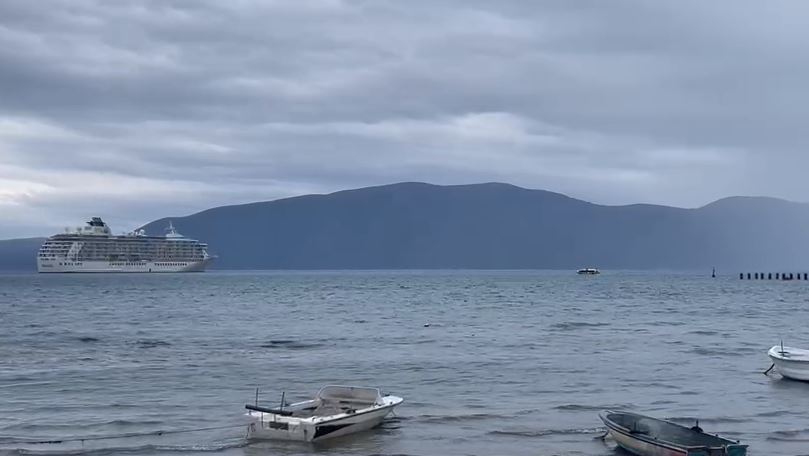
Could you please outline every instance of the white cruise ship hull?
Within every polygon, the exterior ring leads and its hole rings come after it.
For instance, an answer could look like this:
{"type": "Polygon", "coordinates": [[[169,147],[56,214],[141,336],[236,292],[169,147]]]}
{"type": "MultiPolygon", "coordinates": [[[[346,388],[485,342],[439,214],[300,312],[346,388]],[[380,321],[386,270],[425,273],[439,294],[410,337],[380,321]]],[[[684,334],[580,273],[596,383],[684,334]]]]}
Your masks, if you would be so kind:
{"type": "Polygon", "coordinates": [[[156,261],[128,262],[104,261],[67,261],[39,259],[38,264],[38,272],[43,273],[148,273],[175,272],[203,272],[213,258],[207,258],[199,261],[189,261],[167,262],[156,261]]]}

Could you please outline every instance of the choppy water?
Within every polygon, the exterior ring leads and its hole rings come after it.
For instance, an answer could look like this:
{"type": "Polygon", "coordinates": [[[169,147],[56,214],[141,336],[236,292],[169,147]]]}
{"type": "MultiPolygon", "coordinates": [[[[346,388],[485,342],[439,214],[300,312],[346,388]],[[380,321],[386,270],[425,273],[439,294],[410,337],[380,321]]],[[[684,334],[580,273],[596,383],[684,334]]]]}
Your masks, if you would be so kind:
{"type": "Polygon", "coordinates": [[[627,408],[688,424],[697,416],[703,428],[749,443],[753,455],[809,455],[809,385],[760,374],[769,364],[765,351],[782,337],[789,345],[809,347],[809,282],[744,281],[693,274],[609,272],[597,277],[583,277],[567,272],[428,272],[222,273],[159,275],[0,275],[0,449],[9,454],[153,454],[298,455],[320,454],[449,455],[613,455],[622,453],[595,438],[604,431],[596,413],[603,408],[627,408]],[[266,400],[276,402],[282,390],[292,399],[307,397],[325,383],[376,385],[407,400],[381,429],[315,446],[297,443],[244,444],[243,405],[254,400],[254,388],[260,384],[266,400]],[[104,436],[234,425],[239,428],[56,444],[20,444],[16,440],[104,436]]]}

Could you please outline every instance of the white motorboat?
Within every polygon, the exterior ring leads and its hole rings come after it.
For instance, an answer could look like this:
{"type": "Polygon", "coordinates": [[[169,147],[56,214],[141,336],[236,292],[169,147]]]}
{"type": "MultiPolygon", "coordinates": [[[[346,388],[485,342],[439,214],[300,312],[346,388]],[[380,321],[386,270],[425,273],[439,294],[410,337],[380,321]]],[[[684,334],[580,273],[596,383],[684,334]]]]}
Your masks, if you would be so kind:
{"type": "Polygon", "coordinates": [[[797,380],[809,381],[809,350],[791,347],[786,347],[781,344],[773,347],[768,351],[768,355],[771,359],[776,370],[784,377],[797,380]]]}
{"type": "Polygon", "coordinates": [[[314,399],[295,403],[285,406],[283,399],[281,408],[270,408],[257,405],[245,405],[251,422],[248,426],[247,439],[273,439],[315,442],[330,438],[337,437],[377,427],[395,407],[404,401],[400,396],[384,395],[376,388],[332,385],[321,388],[314,399]]]}
{"type": "Polygon", "coordinates": [[[600,274],[600,273],[599,269],[595,268],[583,268],[578,270],[577,269],[577,274],[582,275],[595,275],[600,274]]]}

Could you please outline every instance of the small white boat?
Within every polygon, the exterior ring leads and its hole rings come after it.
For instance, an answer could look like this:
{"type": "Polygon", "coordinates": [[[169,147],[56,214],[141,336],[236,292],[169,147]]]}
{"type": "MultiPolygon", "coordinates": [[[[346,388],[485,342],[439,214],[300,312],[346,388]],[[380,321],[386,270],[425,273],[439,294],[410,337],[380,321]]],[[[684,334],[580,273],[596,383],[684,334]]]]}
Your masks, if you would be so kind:
{"type": "Polygon", "coordinates": [[[786,347],[781,344],[773,347],[768,351],[768,355],[771,359],[776,370],[784,377],[797,380],[809,381],[809,350],[791,347],[786,347]]]}
{"type": "Polygon", "coordinates": [[[746,456],[747,445],[704,433],[698,423],[690,428],[666,421],[629,412],[615,411],[606,411],[599,415],[607,428],[608,432],[619,446],[633,454],[643,456],[746,456]]]}
{"type": "Polygon", "coordinates": [[[582,268],[577,271],[577,274],[582,275],[593,275],[600,274],[600,273],[599,269],[595,268],[582,268]]]}
{"type": "Polygon", "coordinates": [[[251,422],[248,426],[247,439],[273,439],[315,442],[330,438],[337,437],[377,427],[395,407],[404,401],[401,397],[381,394],[380,390],[376,388],[332,385],[321,388],[314,399],[283,406],[278,409],[246,404],[251,422]]]}

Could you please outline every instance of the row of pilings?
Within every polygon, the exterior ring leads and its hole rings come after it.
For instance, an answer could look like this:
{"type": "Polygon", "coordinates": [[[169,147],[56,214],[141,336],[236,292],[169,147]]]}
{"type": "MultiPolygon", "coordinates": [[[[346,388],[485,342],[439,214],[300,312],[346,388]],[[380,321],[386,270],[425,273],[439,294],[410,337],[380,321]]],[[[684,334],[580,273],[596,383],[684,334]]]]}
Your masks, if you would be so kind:
{"type": "Polygon", "coordinates": [[[742,280],[746,279],[751,280],[809,280],[809,273],[751,273],[740,273],[738,277],[742,280]]]}

